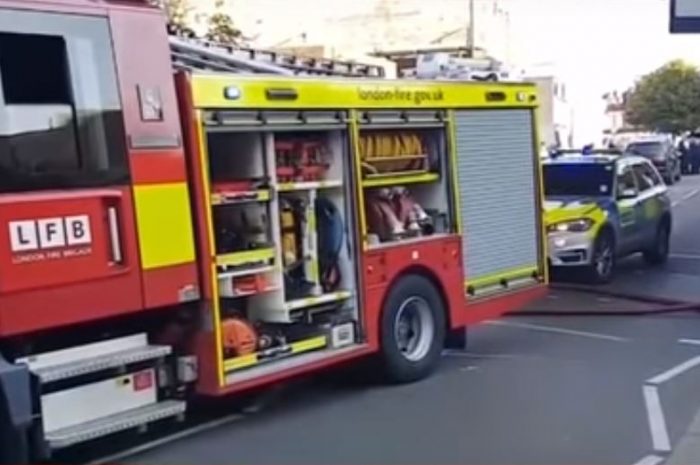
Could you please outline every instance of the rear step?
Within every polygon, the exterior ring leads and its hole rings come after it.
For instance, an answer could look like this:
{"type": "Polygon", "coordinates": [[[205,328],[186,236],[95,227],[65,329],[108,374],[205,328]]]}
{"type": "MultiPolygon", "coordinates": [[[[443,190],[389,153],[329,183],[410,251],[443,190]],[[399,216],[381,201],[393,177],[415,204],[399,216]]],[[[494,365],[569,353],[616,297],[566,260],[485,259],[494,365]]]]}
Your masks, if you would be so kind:
{"type": "Polygon", "coordinates": [[[178,387],[196,381],[196,375],[179,369],[197,370],[179,359],[175,360],[177,373],[168,374],[170,370],[159,370],[161,364],[170,364],[171,346],[150,344],[146,333],[142,333],[28,356],[14,361],[18,364],[25,364],[41,381],[36,418],[41,423],[44,434],[44,440],[49,450],[58,450],[136,428],[145,428],[148,424],[169,418],[185,416],[186,401],[164,398],[169,391],[161,388],[178,387]]]}
{"type": "Polygon", "coordinates": [[[34,373],[40,377],[42,383],[48,383],[76,377],[88,374],[150,360],[166,357],[172,352],[170,346],[145,346],[141,348],[116,352],[112,354],[80,360],[73,362],[35,370],[34,373]]]}
{"type": "Polygon", "coordinates": [[[170,400],[123,412],[75,426],[57,430],[46,434],[46,440],[52,449],[60,449],[113,434],[140,427],[161,420],[183,415],[186,410],[186,403],[182,401],[170,400]]]}
{"type": "Polygon", "coordinates": [[[132,336],[86,345],[80,347],[31,356],[16,362],[28,364],[31,371],[40,377],[42,383],[48,383],[72,378],[132,364],[165,357],[171,354],[171,347],[160,345],[149,345],[145,334],[132,336]]]}

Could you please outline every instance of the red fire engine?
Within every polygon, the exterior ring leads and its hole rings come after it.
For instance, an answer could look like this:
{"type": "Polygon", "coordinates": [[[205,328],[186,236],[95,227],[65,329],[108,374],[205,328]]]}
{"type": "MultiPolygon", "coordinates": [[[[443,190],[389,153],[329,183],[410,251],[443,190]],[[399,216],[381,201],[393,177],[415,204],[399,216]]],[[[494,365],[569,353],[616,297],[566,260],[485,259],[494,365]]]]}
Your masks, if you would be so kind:
{"type": "Polygon", "coordinates": [[[371,355],[391,380],[405,382],[425,377],[435,368],[446,341],[470,324],[514,310],[545,293],[547,280],[541,216],[541,191],[535,126],[536,89],[522,84],[383,80],[378,70],[349,63],[289,61],[273,54],[265,61],[250,51],[168,37],[161,12],[137,2],[97,0],[0,0],[0,438],[15,445],[13,461],[41,459],[55,450],[182,415],[193,396],[225,396],[371,355]]]}

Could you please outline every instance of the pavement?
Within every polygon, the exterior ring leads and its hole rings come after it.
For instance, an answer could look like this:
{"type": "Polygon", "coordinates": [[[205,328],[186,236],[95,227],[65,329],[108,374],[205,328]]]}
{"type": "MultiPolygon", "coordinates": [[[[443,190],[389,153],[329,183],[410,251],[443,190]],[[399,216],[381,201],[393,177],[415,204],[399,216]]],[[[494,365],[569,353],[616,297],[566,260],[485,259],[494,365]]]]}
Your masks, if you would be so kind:
{"type": "MultiPolygon", "coordinates": [[[[287,385],[276,399],[256,413],[236,417],[234,421],[112,462],[140,464],[362,464],[452,464],[456,463],[610,465],[700,464],[700,318],[694,314],[640,316],[523,316],[488,322],[471,329],[468,351],[446,351],[437,374],[422,382],[400,386],[379,386],[353,381],[354,372],[333,372],[287,385]]],[[[671,190],[677,209],[671,260],[666,269],[652,270],[637,260],[624,261],[620,275],[610,289],[683,300],[700,300],[700,177],[689,177],[671,190]]],[[[649,304],[586,294],[558,291],[530,308],[534,309],[650,309],[649,304]]]]}

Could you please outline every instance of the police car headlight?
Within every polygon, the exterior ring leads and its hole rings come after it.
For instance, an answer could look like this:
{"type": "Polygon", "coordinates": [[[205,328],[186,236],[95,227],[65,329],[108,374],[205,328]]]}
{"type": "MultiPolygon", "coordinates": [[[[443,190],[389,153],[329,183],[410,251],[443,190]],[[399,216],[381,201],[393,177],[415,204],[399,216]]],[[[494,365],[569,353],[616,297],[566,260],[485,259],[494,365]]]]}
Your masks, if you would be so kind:
{"type": "Polygon", "coordinates": [[[580,219],[572,220],[561,222],[548,226],[548,232],[552,233],[557,232],[587,232],[593,227],[594,223],[592,220],[583,218],[585,219],[580,219]]]}

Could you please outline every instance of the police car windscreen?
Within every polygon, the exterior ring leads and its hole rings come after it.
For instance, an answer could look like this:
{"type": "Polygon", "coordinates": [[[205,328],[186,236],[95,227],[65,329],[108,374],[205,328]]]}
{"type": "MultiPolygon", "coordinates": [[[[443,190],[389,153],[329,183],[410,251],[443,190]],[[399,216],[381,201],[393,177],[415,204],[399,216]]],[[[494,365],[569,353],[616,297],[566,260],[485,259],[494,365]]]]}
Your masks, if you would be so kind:
{"type": "Polygon", "coordinates": [[[612,190],[613,180],[613,169],[612,164],[569,164],[564,163],[560,164],[544,165],[544,179],[545,195],[549,197],[554,196],[605,196],[610,194],[612,190]]]}
{"type": "Polygon", "coordinates": [[[628,153],[640,156],[647,157],[655,157],[663,154],[663,144],[656,142],[638,142],[629,144],[626,150],[628,153]]]}

